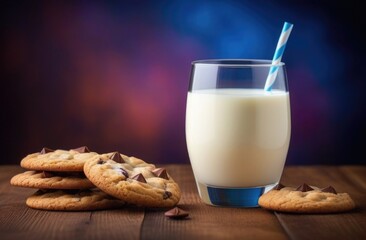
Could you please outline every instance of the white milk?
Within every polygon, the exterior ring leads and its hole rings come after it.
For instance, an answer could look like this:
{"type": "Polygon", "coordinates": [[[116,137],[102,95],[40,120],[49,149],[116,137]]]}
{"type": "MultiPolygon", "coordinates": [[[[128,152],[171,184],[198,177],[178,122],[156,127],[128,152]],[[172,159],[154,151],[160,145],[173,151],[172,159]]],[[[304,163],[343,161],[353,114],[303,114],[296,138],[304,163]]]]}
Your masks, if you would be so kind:
{"type": "Polygon", "coordinates": [[[278,182],[281,176],[289,145],[290,135],[290,114],[289,93],[281,91],[266,92],[262,89],[217,89],[213,90],[198,90],[188,93],[187,100],[186,123],[186,137],[189,155],[197,183],[220,187],[247,187],[264,186],[278,182]]]}

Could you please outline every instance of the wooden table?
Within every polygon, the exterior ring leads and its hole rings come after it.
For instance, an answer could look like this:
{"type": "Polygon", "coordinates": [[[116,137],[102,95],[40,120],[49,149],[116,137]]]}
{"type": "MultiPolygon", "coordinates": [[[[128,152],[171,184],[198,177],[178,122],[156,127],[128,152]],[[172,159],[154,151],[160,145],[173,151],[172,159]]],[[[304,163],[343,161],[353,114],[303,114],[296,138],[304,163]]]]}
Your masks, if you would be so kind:
{"type": "Polygon", "coordinates": [[[61,212],[36,210],[28,208],[25,204],[25,198],[36,190],[9,186],[10,177],[22,171],[19,166],[0,166],[0,239],[22,239],[26,240],[37,239],[177,239],[305,239],[366,239],[366,166],[338,166],[286,167],[281,181],[286,185],[296,186],[305,182],[309,184],[324,187],[332,185],[340,192],[348,192],[357,204],[357,209],[351,212],[338,214],[308,215],[289,214],[272,212],[259,208],[244,209],[236,208],[222,208],[209,206],[201,203],[196,188],[190,165],[165,165],[169,172],[179,184],[183,192],[179,207],[189,211],[190,217],[185,220],[171,220],[163,216],[164,210],[136,208],[86,212],[61,212]]]}

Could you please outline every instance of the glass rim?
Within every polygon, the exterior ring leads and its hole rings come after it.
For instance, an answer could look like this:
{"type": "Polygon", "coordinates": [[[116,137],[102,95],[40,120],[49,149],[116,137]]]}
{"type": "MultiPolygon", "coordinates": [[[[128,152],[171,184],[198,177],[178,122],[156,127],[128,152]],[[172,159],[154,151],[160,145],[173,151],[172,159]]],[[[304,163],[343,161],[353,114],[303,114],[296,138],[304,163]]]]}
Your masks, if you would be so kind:
{"type": "Polygon", "coordinates": [[[272,64],[272,60],[260,59],[205,59],[201,60],[196,60],[190,63],[193,65],[205,65],[220,66],[247,67],[269,67],[276,66],[280,67],[285,65],[285,63],[281,62],[277,64],[272,64]]]}

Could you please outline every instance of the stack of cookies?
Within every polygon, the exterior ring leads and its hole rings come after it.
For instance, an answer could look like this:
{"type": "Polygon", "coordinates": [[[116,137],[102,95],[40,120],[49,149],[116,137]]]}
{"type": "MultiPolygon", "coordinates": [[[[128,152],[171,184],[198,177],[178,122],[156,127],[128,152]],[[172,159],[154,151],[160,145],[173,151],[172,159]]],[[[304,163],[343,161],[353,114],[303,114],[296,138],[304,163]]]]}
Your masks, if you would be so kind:
{"type": "Polygon", "coordinates": [[[93,210],[122,207],[127,203],[141,206],[152,207],[170,207],[175,205],[179,202],[180,196],[180,191],[178,185],[169,175],[164,168],[156,168],[154,164],[149,164],[138,158],[126,156],[117,152],[103,154],[99,154],[95,152],[90,152],[87,146],[69,150],[52,150],[44,147],[41,152],[31,154],[25,157],[21,162],[21,166],[29,171],[14,176],[11,180],[11,184],[15,186],[40,189],[31,196],[27,198],[26,203],[29,207],[39,209],[72,211],[93,210]]]}
{"type": "Polygon", "coordinates": [[[90,152],[86,146],[74,149],[68,150],[52,150],[44,147],[41,152],[28,155],[21,162],[21,166],[29,171],[14,176],[11,180],[11,184],[16,186],[40,189],[27,199],[26,204],[30,207],[38,209],[57,210],[92,210],[119,207],[123,205],[123,202],[112,197],[97,189],[92,182],[87,179],[83,171],[83,167],[86,161],[90,159],[94,159],[98,158],[98,154],[94,152],[90,152]]]}

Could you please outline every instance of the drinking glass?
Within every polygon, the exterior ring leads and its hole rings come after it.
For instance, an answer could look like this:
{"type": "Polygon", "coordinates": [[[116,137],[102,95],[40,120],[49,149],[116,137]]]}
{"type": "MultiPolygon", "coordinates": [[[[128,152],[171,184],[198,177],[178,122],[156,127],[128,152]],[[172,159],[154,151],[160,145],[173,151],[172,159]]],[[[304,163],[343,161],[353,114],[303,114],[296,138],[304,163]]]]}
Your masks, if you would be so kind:
{"type": "Polygon", "coordinates": [[[291,128],[289,94],[284,62],[274,66],[269,60],[233,59],[234,60],[204,60],[194,61],[192,65],[186,110],[186,139],[189,156],[199,194],[204,203],[217,206],[252,207],[258,206],[258,198],[275,186],[279,182],[285,162],[289,145],[291,128]],[[271,67],[278,68],[277,77],[270,91],[264,91],[265,82],[271,67]]]}

